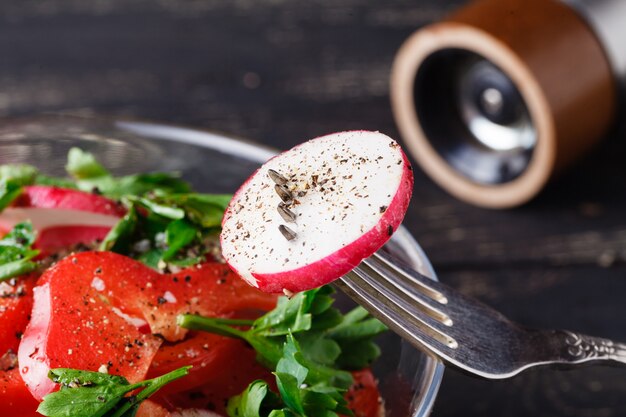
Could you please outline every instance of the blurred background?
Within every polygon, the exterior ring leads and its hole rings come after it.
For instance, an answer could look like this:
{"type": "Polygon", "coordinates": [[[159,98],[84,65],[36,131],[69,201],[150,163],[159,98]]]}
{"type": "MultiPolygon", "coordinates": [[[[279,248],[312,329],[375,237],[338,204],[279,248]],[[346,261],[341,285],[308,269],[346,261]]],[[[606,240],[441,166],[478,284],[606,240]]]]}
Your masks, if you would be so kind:
{"type": "MultiPolygon", "coordinates": [[[[219,131],[283,149],[318,135],[340,130],[372,129],[400,138],[389,102],[389,79],[394,56],[405,39],[423,25],[437,21],[467,2],[459,0],[229,0],[90,0],[23,0],[0,4],[0,114],[3,118],[60,111],[153,121],[219,131]]],[[[498,211],[477,208],[452,198],[418,169],[413,202],[405,223],[430,257],[442,281],[484,301],[528,326],[565,328],[626,341],[626,129],[618,122],[600,145],[586,155],[582,161],[550,183],[536,199],[520,208],[498,211]]],[[[507,381],[482,381],[448,369],[432,416],[564,416],[609,417],[626,415],[626,371],[615,368],[598,367],[564,372],[533,370],[507,381]]]]}
{"type": "Polygon", "coordinates": [[[0,63],[0,110],[5,116],[68,108],[179,123],[223,131],[262,141],[270,139],[286,148],[316,135],[340,129],[367,128],[390,132],[394,127],[389,105],[388,88],[391,62],[400,44],[416,27],[440,18],[463,1],[312,1],[192,0],[132,1],[30,0],[3,4],[0,10],[0,39],[3,58],[0,63]]]}

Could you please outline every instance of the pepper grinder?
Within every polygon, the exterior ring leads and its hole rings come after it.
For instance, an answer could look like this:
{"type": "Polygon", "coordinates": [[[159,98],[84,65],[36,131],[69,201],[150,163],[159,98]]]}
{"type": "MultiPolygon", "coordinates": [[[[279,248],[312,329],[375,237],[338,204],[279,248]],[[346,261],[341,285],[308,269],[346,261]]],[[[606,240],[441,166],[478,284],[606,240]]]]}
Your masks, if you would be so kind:
{"type": "Polygon", "coordinates": [[[508,208],[523,204],[539,193],[549,180],[587,152],[607,131],[616,119],[620,92],[626,83],[626,0],[480,0],[470,3],[445,20],[418,30],[401,47],[394,62],[391,79],[391,99],[394,116],[406,145],[425,172],[436,182],[454,196],[469,203],[488,208],[508,208]]]}

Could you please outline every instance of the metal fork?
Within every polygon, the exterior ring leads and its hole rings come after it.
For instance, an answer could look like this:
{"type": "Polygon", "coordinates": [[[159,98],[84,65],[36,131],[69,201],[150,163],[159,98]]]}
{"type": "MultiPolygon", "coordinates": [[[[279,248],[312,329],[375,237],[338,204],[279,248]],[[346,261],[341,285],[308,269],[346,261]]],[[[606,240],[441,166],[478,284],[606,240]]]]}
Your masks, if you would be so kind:
{"type": "Polygon", "coordinates": [[[337,283],[339,287],[397,333],[419,348],[424,349],[439,357],[446,362],[473,374],[490,379],[498,379],[511,377],[524,370],[534,366],[556,364],[579,364],[592,361],[612,361],[626,365],[626,344],[564,330],[538,330],[525,328],[509,320],[498,312],[476,300],[462,295],[454,289],[422,275],[385,252],[380,251],[365,260],[337,283]]]}

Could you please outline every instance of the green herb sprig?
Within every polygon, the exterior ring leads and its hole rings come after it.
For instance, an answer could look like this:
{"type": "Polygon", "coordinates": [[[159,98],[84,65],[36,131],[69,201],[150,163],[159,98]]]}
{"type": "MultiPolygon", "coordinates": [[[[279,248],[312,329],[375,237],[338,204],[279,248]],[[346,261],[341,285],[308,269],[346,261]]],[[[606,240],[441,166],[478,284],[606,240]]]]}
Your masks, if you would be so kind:
{"type": "Polygon", "coordinates": [[[120,200],[128,209],[128,213],[109,233],[100,246],[100,250],[110,250],[137,258],[146,264],[160,270],[165,263],[182,267],[192,265],[201,261],[208,250],[204,242],[216,233],[231,195],[192,193],[188,184],[171,174],[158,173],[133,175],[117,178],[113,177],[92,155],[77,148],[72,148],[68,155],[67,171],[75,180],[78,188],[85,191],[97,190],[107,197],[120,200]],[[193,249],[191,255],[183,249],[193,249]]]}
{"type": "Polygon", "coordinates": [[[76,188],[88,192],[96,190],[107,197],[118,200],[127,195],[142,196],[152,192],[173,193],[188,193],[191,189],[189,185],[175,174],[167,173],[158,173],[136,174],[119,177],[115,177],[103,166],[97,161],[94,155],[77,148],[71,148],[68,154],[68,160],[66,166],[66,172],[74,179],[76,188]]]}
{"type": "Polygon", "coordinates": [[[37,175],[37,171],[33,166],[22,164],[10,164],[6,165],[0,165],[0,212],[8,206],[22,193],[22,186],[30,184],[34,182],[37,175]]]}
{"type": "Polygon", "coordinates": [[[50,371],[48,376],[52,381],[61,384],[61,389],[44,397],[37,410],[40,414],[50,417],[80,417],[84,416],[99,417],[133,417],[142,401],[148,398],[165,385],[188,374],[190,367],[183,367],[161,376],[151,379],[131,384],[123,377],[102,373],[63,368],[54,369],[50,371]],[[126,395],[138,389],[143,389],[138,393],[131,396],[126,395]]]}
{"type": "Polygon", "coordinates": [[[5,208],[20,195],[24,186],[33,185],[45,185],[73,189],[77,189],[87,192],[95,191],[109,198],[117,200],[129,195],[142,196],[150,192],[173,193],[188,193],[191,189],[189,185],[175,174],[167,173],[153,173],[129,175],[120,177],[115,177],[98,162],[93,154],[84,151],[78,148],[71,148],[68,154],[66,170],[70,178],[51,177],[40,173],[36,167],[25,164],[12,164],[0,165],[0,211],[5,208]]]}
{"type": "Polygon", "coordinates": [[[258,361],[273,371],[279,388],[279,394],[272,393],[265,381],[255,381],[240,395],[231,400],[229,411],[230,417],[291,417],[313,415],[334,416],[338,414],[350,415],[343,400],[343,394],[351,385],[353,380],[349,370],[367,368],[381,353],[373,339],[388,328],[372,317],[360,306],[344,315],[332,305],[334,301],[332,287],[325,286],[297,294],[291,298],[280,297],[276,308],[254,321],[204,317],[195,315],[180,315],[177,324],[188,329],[206,331],[244,340],[255,349],[258,361]]]}
{"type": "Polygon", "coordinates": [[[21,164],[0,165],[0,212],[22,194],[22,187],[30,185],[47,185],[98,193],[123,203],[129,211],[111,230],[99,247],[100,250],[109,250],[135,258],[156,269],[161,269],[165,266],[187,267],[202,261],[216,239],[224,211],[231,198],[230,194],[204,194],[191,192],[191,187],[176,174],[159,172],[115,177],[90,153],[75,147],[69,150],[66,168],[69,178],[60,178],[43,175],[33,166],[21,164]]]}
{"type": "Polygon", "coordinates": [[[37,263],[31,260],[40,253],[39,250],[32,249],[32,244],[36,241],[31,222],[23,222],[18,224],[0,240],[0,281],[2,281],[32,272],[37,268],[37,263]]]}
{"type": "Polygon", "coordinates": [[[222,217],[231,196],[218,194],[214,195],[193,193],[179,194],[154,193],[147,197],[127,196],[121,200],[128,208],[128,212],[110,232],[100,246],[100,250],[109,250],[131,256],[158,270],[166,264],[184,267],[195,264],[203,260],[206,252],[210,250],[210,244],[216,241],[222,217]]]}
{"type": "Polygon", "coordinates": [[[286,339],[283,349],[283,355],[277,365],[274,373],[280,394],[273,393],[266,382],[261,380],[254,381],[241,394],[231,398],[228,403],[227,410],[230,417],[274,417],[283,416],[287,417],[322,416],[334,417],[340,415],[349,416],[353,414],[347,406],[347,402],[344,397],[347,387],[339,386],[329,382],[327,372],[320,373],[314,364],[305,359],[300,345],[290,333],[286,339]]]}

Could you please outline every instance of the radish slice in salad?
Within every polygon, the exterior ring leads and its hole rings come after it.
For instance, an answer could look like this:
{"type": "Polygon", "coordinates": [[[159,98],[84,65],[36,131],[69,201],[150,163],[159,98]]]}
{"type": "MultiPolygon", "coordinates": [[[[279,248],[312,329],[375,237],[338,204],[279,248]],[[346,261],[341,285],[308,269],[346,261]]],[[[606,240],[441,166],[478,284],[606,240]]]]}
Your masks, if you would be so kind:
{"type": "Polygon", "coordinates": [[[42,231],[50,227],[65,226],[86,226],[113,227],[126,212],[124,207],[114,201],[102,196],[76,190],[50,186],[33,185],[24,187],[22,193],[12,205],[0,214],[0,228],[9,230],[16,224],[27,220],[31,221],[35,230],[42,231]]]}
{"type": "Polygon", "coordinates": [[[25,186],[17,201],[12,205],[22,207],[36,207],[50,209],[67,209],[97,213],[118,217],[122,217],[126,211],[124,207],[114,201],[102,196],[78,190],[42,185],[25,186]]]}
{"type": "Polygon", "coordinates": [[[16,224],[26,221],[30,221],[37,232],[37,240],[34,247],[43,251],[43,255],[55,252],[79,243],[88,243],[103,239],[111,229],[125,213],[125,208],[119,204],[105,197],[88,193],[82,191],[49,186],[26,186],[12,206],[3,210],[0,216],[0,232],[5,232],[12,229],[16,224]]]}
{"type": "Polygon", "coordinates": [[[111,215],[79,210],[52,208],[27,207],[23,208],[17,207],[9,207],[3,211],[0,217],[0,228],[10,230],[17,224],[25,221],[30,220],[35,230],[42,231],[51,227],[66,226],[89,226],[112,227],[119,221],[119,217],[111,215]]]}
{"type": "Polygon", "coordinates": [[[399,226],[408,207],[413,185],[413,176],[409,161],[397,143],[379,132],[355,131],[337,133],[317,138],[297,146],[268,161],[245,182],[234,196],[224,216],[221,240],[223,255],[229,265],[249,283],[266,292],[298,292],[326,284],[348,272],[382,246],[399,226]]]}

